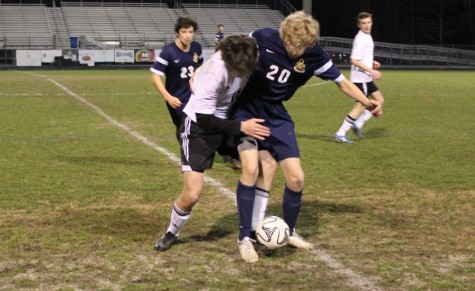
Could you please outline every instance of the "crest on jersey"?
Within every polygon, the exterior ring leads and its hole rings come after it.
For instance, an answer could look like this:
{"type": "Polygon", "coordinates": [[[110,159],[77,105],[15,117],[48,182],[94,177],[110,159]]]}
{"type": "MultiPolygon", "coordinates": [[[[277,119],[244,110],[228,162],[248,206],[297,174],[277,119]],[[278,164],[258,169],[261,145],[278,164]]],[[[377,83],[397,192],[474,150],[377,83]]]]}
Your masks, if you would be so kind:
{"type": "Polygon", "coordinates": [[[305,64],[303,59],[299,59],[301,60],[298,60],[294,67],[294,70],[299,73],[304,73],[305,71],[305,64]]]}
{"type": "Polygon", "coordinates": [[[193,54],[193,60],[196,64],[199,60],[199,57],[196,52],[193,54]]]}

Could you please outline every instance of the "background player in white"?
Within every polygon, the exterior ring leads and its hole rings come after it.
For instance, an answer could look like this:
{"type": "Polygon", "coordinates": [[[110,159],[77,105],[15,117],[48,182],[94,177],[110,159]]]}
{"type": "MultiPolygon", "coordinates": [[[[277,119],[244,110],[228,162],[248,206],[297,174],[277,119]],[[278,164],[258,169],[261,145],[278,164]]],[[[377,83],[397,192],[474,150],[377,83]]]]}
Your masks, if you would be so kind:
{"type": "Polygon", "coordinates": [[[177,37],[174,42],[165,46],[150,69],[152,73],[151,79],[154,86],[161,94],[165,100],[173,123],[176,128],[176,134],[178,139],[183,112],[182,111],[190,98],[191,92],[189,85],[189,81],[195,69],[202,64],[203,58],[201,45],[193,40],[194,34],[198,27],[197,23],[190,17],[184,16],[177,19],[175,26],[175,32],[177,37]],[[165,85],[162,78],[166,76],[165,85]]]}
{"type": "MultiPolygon", "coordinates": [[[[382,73],[377,70],[381,67],[380,63],[374,60],[374,43],[371,35],[372,23],[372,14],[365,12],[360,12],[357,17],[357,24],[359,30],[354,39],[351,56],[351,72],[350,79],[365,95],[379,101],[382,106],[384,102],[383,95],[373,81],[382,78],[382,73]]],[[[369,111],[365,109],[361,103],[355,102],[352,109],[345,118],[340,128],[334,136],[336,141],[342,143],[353,143],[346,135],[347,131],[352,128],[358,138],[363,139],[362,128],[365,122],[370,119],[372,115],[369,111]]]]}
{"type": "Polygon", "coordinates": [[[192,94],[188,103],[184,109],[185,116],[182,122],[180,135],[183,178],[184,188],[173,205],[169,225],[165,233],[155,245],[155,249],[159,251],[166,251],[175,243],[181,230],[189,218],[193,207],[198,201],[202,193],[204,182],[204,171],[212,167],[215,152],[221,143],[225,134],[237,136],[241,133],[259,139],[263,139],[269,135],[269,129],[259,124],[265,120],[252,118],[245,121],[228,120],[228,110],[237,97],[247,81],[249,75],[257,65],[257,49],[255,41],[247,36],[229,36],[223,43],[220,48],[200,69],[194,78],[192,86],[192,94]]]}
{"type": "MultiPolygon", "coordinates": [[[[270,128],[272,134],[264,140],[257,140],[247,137],[243,138],[238,147],[242,164],[242,174],[237,187],[238,212],[240,225],[238,243],[238,249],[243,260],[252,263],[258,261],[258,256],[253,246],[252,231],[260,220],[264,217],[269,193],[276,168],[276,160],[282,169],[286,180],[282,200],[283,218],[289,226],[291,232],[288,244],[296,248],[307,249],[313,248],[313,244],[307,242],[294,231],[300,211],[304,182],[304,174],[300,161],[300,156],[293,121],[282,103],[293,96],[296,90],[314,76],[334,81],[342,92],[361,103],[375,114],[379,116],[380,106],[378,102],[369,100],[355,85],[345,78],[333,64],[328,54],[317,44],[319,36],[319,24],[313,17],[301,11],[288,15],[281,24],[279,31],[272,29],[259,29],[250,34],[257,42],[259,49],[259,66],[253,73],[237,104],[234,116],[237,120],[246,120],[253,117],[265,120],[264,125],[270,128]]],[[[314,106],[318,108],[317,102],[314,106]]]]}

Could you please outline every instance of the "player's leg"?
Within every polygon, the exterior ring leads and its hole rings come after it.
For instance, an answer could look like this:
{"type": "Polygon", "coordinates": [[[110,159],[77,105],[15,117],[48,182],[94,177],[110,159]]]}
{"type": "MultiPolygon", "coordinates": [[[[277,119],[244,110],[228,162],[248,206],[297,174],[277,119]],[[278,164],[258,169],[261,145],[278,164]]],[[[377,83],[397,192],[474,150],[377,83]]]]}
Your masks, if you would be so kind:
{"type": "MultiPolygon", "coordinates": [[[[346,115],[342,124],[338,131],[335,133],[334,137],[337,142],[350,144],[353,143],[345,134],[352,128],[354,128],[354,124],[357,118],[362,114],[365,109],[363,105],[359,102],[355,101],[352,110],[346,115]]],[[[353,83],[368,97],[368,88],[367,83],[353,83]]]]}
{"type": "Polygon", "coordinates": [[[193,207],[198,201],[202,192],[204,184],[204,173],[202,172],[189,171],[183,173],[183,178],[184,186],[182,192],[176,200],[172,208],[169,225],[165,233],[155,245],[156,250],[161,251],[165,251],[171,248],[172,245],[176,243],[181,230],[189,219],[193,207]]]}
{"type": "Polygon", "coordinates": [[[302,195],[304,183],[304,173],[300,162],[300,158],[294,157],[296,158],[287,158],[279,162],[284,174],[286,181],[286,185],[284,190],[282,206],[283,210],[283,218],[288,225],[291,233],[288,242],[289,245],[297,248],[308,249],[312,249],[314,245],[305,241],[303,238],[296,233],[295,228],[300,211],[302,202],[302,195]]]}
{"type": "MultiPolygon", "coordinates": [[[[362,139],[363,138],[363,134],[362,129],[365,123],[370,119],[371,119],[372,115],[370,111],[365,109],[359,116],[355,122],[353,128],[354,131],[358,138],[362,139]]],[[[382,105],[384,104],[384,98],[382,94],[377,87],[374,82],[369,82],[367,85],[367,91],[369,95],[366,95],[373,99],[377,101],[382,105]]]]}
{"type": "Polygon", "coordinates": [[[183,190],[176,200],[173,206],[169,225],[165,233],[155,245],[155,248],[159,251],[166,251],[175,243],[181,230],[189,218],[193,207],[198,201],[201,195],[204,184],[204,171],[212,167],[215,151],[221,142],[222,138],[222,134],[211,134],[198,126],[187,117],[183,121],[183,125],[181,128],[180,140],[181,148],[181,160],[183,175],[183,190]]]}
{"type": "Polygon", "coordinates": [[[252,263],[258,261],[258,256],[254,248],[253,242],[250,237],[251,237],[252,216],[256,187],[256,181],[259,173],[258,162],[257,140],[249,137],[244,137],[240,142],[238,149],[240,156],[242,167],[241,176],[237,186],[236,194],[239,220],[239,228],[238,247],[241,257],[244,261],[252,263]]]}
{"type": "Polygon", "coordinates": [[[335,134],[334,137],[337,142],[351,144],[349,143],[353,143],[346,135],[346,134],[354,125],[356,119],[365,109],[363,105],[359,102],[354,102],[354,104],[352,110],[348,113],[339,129],[335,134]]]}
{"type": "Polygon", "coordinates": [[[262,150],[258,152],[259,166],[259,173],[256,184],[255,198],[253,207],[252,222],[251,232],[255,232],[258,224],[265,216],[268,200],[270,190],[271,190],[273,178],[274,178],[277,167],[277,162],[267,150],[262,150]]]}

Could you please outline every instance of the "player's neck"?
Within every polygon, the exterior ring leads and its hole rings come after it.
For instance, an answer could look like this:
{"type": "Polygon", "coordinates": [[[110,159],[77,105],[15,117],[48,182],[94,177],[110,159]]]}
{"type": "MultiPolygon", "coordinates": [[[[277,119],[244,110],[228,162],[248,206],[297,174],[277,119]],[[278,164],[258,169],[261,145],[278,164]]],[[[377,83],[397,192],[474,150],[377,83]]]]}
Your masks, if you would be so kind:
{"type": "Polygon", "coordinates": [[[188,52],[190,48],[189,44],[188,46],[184,44],[179,40],[181,39],[177,39],[176,38],[175,43],[177,46],[177,47],[186,52],[188,52]]]}

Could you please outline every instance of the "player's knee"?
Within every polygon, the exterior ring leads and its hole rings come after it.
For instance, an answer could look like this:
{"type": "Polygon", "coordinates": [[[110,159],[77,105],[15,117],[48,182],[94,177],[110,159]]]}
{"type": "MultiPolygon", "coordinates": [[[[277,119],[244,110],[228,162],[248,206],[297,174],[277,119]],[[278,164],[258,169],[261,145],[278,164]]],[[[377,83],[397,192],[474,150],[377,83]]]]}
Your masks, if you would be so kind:
{"type": "Polygon", "coordinates": [[[276,160],[273,157],[269,156],[269,158],[267,158],[260,160],[260,163],[262,168],[264,172],[275,172],[275,171],[277,168],[278,164],[276,160]]]}
{"type": "Polygon", "coordinates": [[[257,166],[251,165],[253,166],[244,163],[242,164],[241,175],[241,180],[244,184],[249,185],[256,183],[259,173],[259,169],[257,166]]]}
{"type": "Polygon", "coordinates": [[[198,191],[189,189],[185,189],[181,194],[179,197],[181,207],[184,209],[181,209],[188,212],[191,211],[194,206],[199,200],[201,195],[201,191],[198,191]]]}
{"type": "Polygon", "coordinates": [[[292,190],[297,192],[302,190],[304,186],[304,173],[302,172],[300,173],[294,173],[289,176],[287,180],[287,187],[292,190]]]}
{"type": "Polygon", "coordinates": [[[256,139],[246,136],[240,139],[237,149],[241,157],[242,168],[241,173],[241,181],[247,185],[251,185],[255,183],[258,177],[259,173],[258,161],[257,156],[258,145],[256,139]],[[247,156],[241,155],[241,153],[245,151],[249,151],[249,149],[256,152],[255,160],[253,155],[245,154],[247,156]]]}

